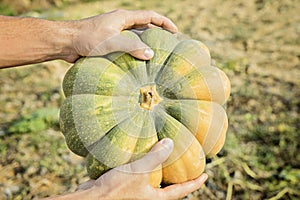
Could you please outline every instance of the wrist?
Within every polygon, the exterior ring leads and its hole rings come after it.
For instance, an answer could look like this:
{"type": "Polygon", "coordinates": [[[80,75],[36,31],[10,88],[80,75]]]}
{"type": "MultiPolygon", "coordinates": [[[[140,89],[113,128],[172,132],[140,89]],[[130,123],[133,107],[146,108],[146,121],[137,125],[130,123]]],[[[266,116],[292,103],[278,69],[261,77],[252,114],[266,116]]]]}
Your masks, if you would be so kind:
{"type": "Polygon", "coordinates": [[[90,188],[85,190],[80,190],[70,193],[57,196],[49,197],[50,198],[45,198],[45,200],[49,200],[53,199],[58,200],[67,200],[80,199],[84,200],[95,199],[107,199],[103,193],[102,195],[102,191],[101,189],[96,187],[97,186],[94,186],[90,188]]]}
{"type": "Polygon", "coordinates": [[[56,36],[53,45],[53,49],[55,49],[54,59],[60,59],[64,60],[68,62],[74,62],[79,56],[74,47],[74,46],[73,42],[75,37],[79,34],[80,30],[79,26],[77,25],[79,24],[74,21],[51,21],[53,29],[54,30],[56,30],[56,36]]]}

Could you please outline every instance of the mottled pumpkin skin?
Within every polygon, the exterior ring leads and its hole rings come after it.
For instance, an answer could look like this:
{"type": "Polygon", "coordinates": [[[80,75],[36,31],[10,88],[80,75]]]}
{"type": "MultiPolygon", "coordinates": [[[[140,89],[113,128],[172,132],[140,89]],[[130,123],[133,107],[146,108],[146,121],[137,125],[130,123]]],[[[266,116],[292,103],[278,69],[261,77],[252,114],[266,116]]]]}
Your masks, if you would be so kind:
{"type": "Polygon", "coordinates": [[[117,52],[101,57],[93,57],[81,58],[69,70],[65,76],[63,83],[63,88],[66,98],[61,107],[60,116],[60,125],[68,146],[74,153],[87,158],[87,170],[90,177],[96,179],[110,169],[138,159],[147,153],[157,141],[167,137],[174,140],[174,149],[167,161],[151,173],[149,183],[154,186],[159,186],[161,182],[169,184],[180,183],[196,178],[205,170],[205,157],[217,154],[224,145],[228,123],[226,113],[222,106],[228,98],[230,93],[230,84],[229,80],[223,71],[211,65],[211,59],[209,51],[205,45],[198,41],[189,39],[180,41],[172,34],[162,29],[154,28],[144,31],[140,37],[129,31],[121,33],[136,40],[141,40],[153,49],[155,54],[149,62],[136,59],[128,54],[117,52]]]}

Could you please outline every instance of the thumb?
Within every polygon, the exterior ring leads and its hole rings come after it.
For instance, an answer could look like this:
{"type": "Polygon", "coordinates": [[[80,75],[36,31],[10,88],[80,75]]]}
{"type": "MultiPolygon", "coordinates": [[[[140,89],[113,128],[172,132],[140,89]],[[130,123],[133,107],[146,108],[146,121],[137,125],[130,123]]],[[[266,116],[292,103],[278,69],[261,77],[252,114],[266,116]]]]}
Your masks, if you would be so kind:
{"type": "MultiPolygon", "coordinates": [[[[127,51],[125,51],[134,57],[135,57],[142,60],[147,60],[151,59],[154,55],[154,54],[153,50],[142,42],[141,41],[133,40],[130,46],[130,44],[127,45],[130,47],[135,47],[127,51]]],[[[128,40],[132,40],[133,39],[126,39],[128,40]]],[[[127,41],[130,42],[132,41],[127,41]]]]}
{"type": "Polygon", "coordinates": [[[146,60],[148,60],[152,58],[154,54],[150,47],[149,47],[144,43],[140,40],[135,38],[131,38],[125,35],[119,34],[121,35],[116,36],[115,40],[111,41],[114,42],[110,45],[115,46],[116,49],[120,48],[118,49],[121,51],[126,52],[135,57],[139,59],[146,60]]]}
{"type": "Polygon", "coordinates": [[[92,54],[104,55],[110,53],[119,51],[128,53],[134,57],[139,58],[137,59],[147,60],[151,59],[153,57],[154,53],[147,45],[140,40],[132,38],[130,38],[124,35],[120,34],[118,34],[104,41],[99,45],[96,48],[92,54]]]}
{"type": "Polygon", "coordinates": [[[85,190],[91,188],[93,185],[94,187],[95,181],[96,180],[90,180],[88,181],[83,183],[79,186],[78,187],[76,190],[76,191],[81,190],[85,190]]]}
{"type": "Polygon", "coordinates": [[[126,170],[127,172],[136,173],[147,173],[152,171],[158,166],[164,162],[168,158],[172,151],[174,145],[172,140],[168,138],[165,138],[155,144],[151,151],[148,153],[142,158],[126,165],[121,166],[119,167],[123,169],[121,170],[126,170]]]}

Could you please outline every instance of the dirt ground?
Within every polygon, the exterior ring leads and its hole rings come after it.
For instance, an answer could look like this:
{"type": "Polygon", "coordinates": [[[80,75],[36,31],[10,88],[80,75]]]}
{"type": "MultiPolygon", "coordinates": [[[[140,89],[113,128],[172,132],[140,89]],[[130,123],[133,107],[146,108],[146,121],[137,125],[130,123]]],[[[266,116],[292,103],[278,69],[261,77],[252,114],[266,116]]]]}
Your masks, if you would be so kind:
{"type": "MultiPolygon", "coordinates": [[[[217,66],[226,72],[232,82],[232,94],[226,106],[229,119],[229,127],[225,146],[219,154],[209,160],[206,168],[209,178],[204,187],[185,198],[188,199],[273,199],[300,199],[300,189],[299,185],[300,175],[300,131],[299,111],[300,103],[300,2],[295,0],[223,0],[188,0],[142,1],[126,0],[78,1],[74,0],[42,1],[40,5],[32,1],[18,1],[24,4],[1,0],[0,5],[0,14],[20,14],[57,20],[78,19],[120,8],[129,9],[151,9],[167,16],[176,23],[181,33],[205,43],[209,48],[217,66]]],[[[74,191],[79,184],[88,180],[82,158],[76,156],[67,149],[58,124],[58,112],[62,101],[61,81],[70,64],[59,60],[46,63],[0,70],[0,199],[35,199],[74,191]]]]}

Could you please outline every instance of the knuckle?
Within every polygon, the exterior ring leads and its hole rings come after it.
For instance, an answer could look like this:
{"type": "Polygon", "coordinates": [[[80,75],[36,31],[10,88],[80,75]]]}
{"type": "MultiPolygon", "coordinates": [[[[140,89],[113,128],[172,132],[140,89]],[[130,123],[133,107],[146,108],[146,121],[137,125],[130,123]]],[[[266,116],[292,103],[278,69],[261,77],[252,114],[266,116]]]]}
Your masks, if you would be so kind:
{"type": "Polygon", "coordinates": [[[151,15],[158,15],[158,13],[152,10],[148,10],[148,13],[151,15]]]}

